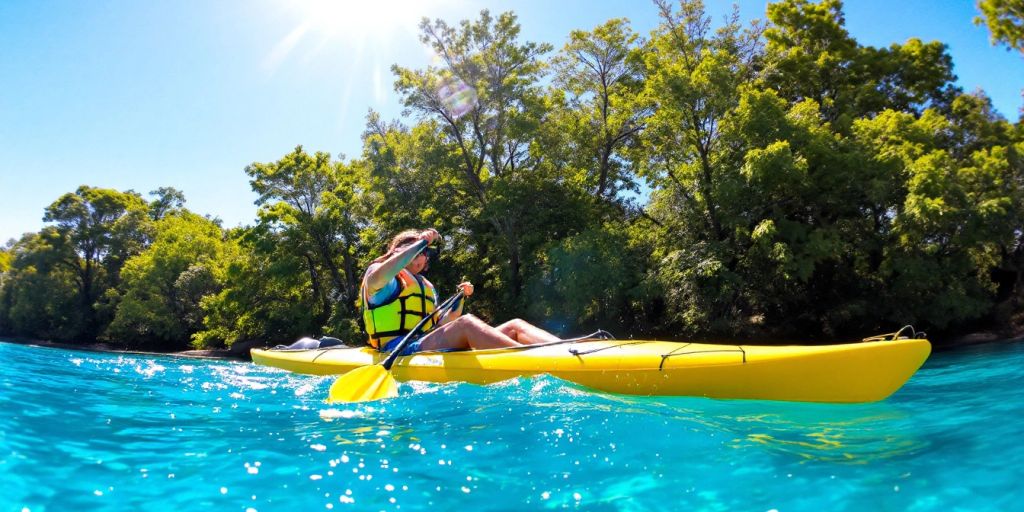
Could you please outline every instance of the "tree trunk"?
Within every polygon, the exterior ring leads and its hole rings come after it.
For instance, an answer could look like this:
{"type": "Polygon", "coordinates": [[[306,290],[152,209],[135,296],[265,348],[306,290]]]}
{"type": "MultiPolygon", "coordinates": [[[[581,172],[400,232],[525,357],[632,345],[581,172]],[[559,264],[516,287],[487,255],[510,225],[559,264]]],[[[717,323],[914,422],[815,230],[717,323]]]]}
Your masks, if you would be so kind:
{"type": "Polygon", "coordinates": [[[315,329],[319,332],[312,333],[315,335],[320,335],[319,329],[327,322],[331,315],[332,309],[330,301],[323,291],[321,280],[316,269],[314,257],[306,253],[305,258],[307,263],[311,281],[311,291],[316,300],[320,305],[320,312],[313,311],[315,329]]]}
{"type": "Polygon", "coordinates": [[[357,278],[357,273],[355,260],[351,255],[347,248],[343,253],[343,263],[345,271],[346,285],[345,291],[346,295],[345,308],[354,315],[358,312],[355,306],[355,300],[359,292],[359,282],[357,278]]]}

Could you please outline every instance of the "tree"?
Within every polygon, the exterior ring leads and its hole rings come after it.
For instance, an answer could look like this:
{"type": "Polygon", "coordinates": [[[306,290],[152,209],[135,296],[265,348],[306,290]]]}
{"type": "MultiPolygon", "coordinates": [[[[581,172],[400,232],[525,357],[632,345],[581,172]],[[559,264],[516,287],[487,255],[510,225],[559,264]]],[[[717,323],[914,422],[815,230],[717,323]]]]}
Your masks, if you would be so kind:
{"type": "Polygon", "coordinates": [[[948,117],[951,127],[950,139],[945,145],[959,161],[966,161],[976,151],[995,146],[1006,146],[1013,143],[1013,128],[1004,117],[994,110],[991,99],[980,90],[969,94],[961,94],[952,103],[948,117]]]}
{"type": "Polygon", "coordinates": [[[83,185],[73,193],[65,194],[47,208],[43,221],[54,223],[51,242],[61,256],[57,262],[72,271],[78,290],[79,309],[84,320],[79,336],[85,341],[93,341],[107,323],[106,315],[101,319],[97,313],[97,301],[108,288],[117,284],[121,267],[128,258],[141,251],[148,236],[149,224],[147,204],[136,192],[122,192],[110,189],[95,188],[83,185]]]}
{"type": "Polygon", "coordinates": [[[456,28],[440,20],[421,22],[421,41],[432,49],[442,62],[442,67],[413,70],[396,66],[392,68],[397,77],[395,88],[402,96],[403,104],[422,119],[433,119],[442,126],[448,142],[455,148],[460,160],[461,187],[477,201],[481,216],[490,226],[494,235],[479,233],[474,240],[484,253],[490,252],[491,238],[509,262],[504,273],[504,283],[496,283],[509,294],[512,304],[518,303],[522,286],[522,261],[528,251],[523,244],[526,220],[520,212],[512,212],[497,204],[499,194],[516,187],[516,183],[535,168],[528,146],[541,118],[542,96],[538,81],[545,68],[540,56],[551,50],[550,45],[518,41],[520,28],[515,15],[509,12],[494,18],[484,9],[477,21],[464,21],[456,28]]]}
{"type": "Polygon", "coordinates": [[[619,18],[607,21],[590,32],[575,30],[571,32],[569,41],[551,63],[555,71],[554,84],[562,88],[554,94],[567,94],[566,122],[556,123],[558,131],[569,141],[564,146],[566,153],[578,155],[580,160],[574,164],[589,173],[587,181],[599,198],[614,198],[621,188],[636,188],[628,174],[623,149],[635,140],[643,128],[644,119],[650,112],[645,104],[633,100],[643,88],[643,63],[638,46],[639,37],[630,28],[627,20],[619,18]]]}
{"type": "Polygon", "coordinates": [[[1024,54],[1024,3],[1019,0],[979,0],[977,6],[982,15],[974,19],[975,24],[985,24],[990,30],[992,44],[1001,43],[1024,54]]]}
{"type": "Polygon", "coordinates": [[[11,269],[11,264],[13,257],[10,251],[6,249],[0,249],[0,288],[2,288],[4,280],[7,275],[11,269]]]}
{"type": "Polygon", "coordinates": [[[649,118],[635,157],[641,174],[653,188],[647,215],[654,220],[658,233],[653,238],[658,269],[654,277],[666,287],[670,321],[689,329],[707,329],[713,321],[729,321],[735,314],[737,287],[735,248],[731,244],[731,209],[744,203],[739,194],[742,177],[732,164],[738,155],[722,138],[722,123],[729,112],[739,104],[741,85],[754,79],[759,52],[758,27],[743,32],[736,13],[716,32],[711,32],[711,23],[700,1],[683,1],[677,13],[666,1],[658,1],[663,23],[653,35],[645,54],[646,65],[650,71],[643,94],[654,112],[649,118]]]}
{"type": "Polygon", "coordinates": [[[150,217],[154,220],[159,220],[169,213],[182,209],[186,201],[183,192],[171,187],[161,187],[148,194],[155,197],[149,204],[150,217]]]}
{"type": "Polygon", "coordinates": [[[219,276],[224,263],[236,258],[237,246],[225,241],[223,232],[216,223],[187,211],[178,211],[162,217],[155,225],[155,239],[147,249],[127,261],[122,272],[122,284],[113,292],[116,313],[104,336],[109,339],[138,347],[180,349],[188,347],[191,336],[203,328],[203,312],[199,305],[205,297],[219,292],[223,284],[219,276]]]}
{"type": "Polygon", "coordinates": [[[14,243],[7,252],[11,257],[9,269],[3,274],[3,283],[0,289],[0,331],[7,334],[68,341],[78,341],[84,325],[84,311],[79,307],[80,301],[72,270],[59,263],[64,258],[62,246],[53,244],[59,237],[51,226],[38,233],[28,233],[14,243]]]}
{"type": "MultiPolygon", "coordinates": [[[[288,343],[300,336],[309,335],[322,330],[323,324],[318,317],[319,298],[312,295],[308,259],[294,252],[281,234],[273,231],[266,224],[253,227],[233,229],[229,232],[227,243],[238,248],[225,253],[222,261],[214,268],[217,282],[224,284],[218,293],[204,296],[201,301],[204,317],[204,328],[193,336],[193,344],[197,348],[232,344],[244,340],[261,340],[272,343],[288,343]]],[[[330,333],[345,338],[345,333],[330,333]]]]}
{"type": "Polygon", "coordinates": [[[260,206],[258,214],[261,225],[280,235],[285,250],[303,260],[310,279],[312,296],[316,298],[318,306],[317,315],[319,325],[324,325],[340,305],[344,313],[355,316],[354,303],[358,289],[357,251],[361,221],[352,206],[359,189],[359,179],[354,169],[339,162],[333,162],[329,153],[319,152],[309,155],[299,145],[295,150],[276,162],[251,164],[244,169],[251,178],[250,184],[259,197],[255,203],[260,206]]]}
{"type": "Polygon", "coordinates": [[[886,167],[902,178],[905,187],[902,200],[893,206],[886,217],[889,228],[879,272],[887,285],[884,289],[884,314],[895,321],[924,323],[940,328],[980,318],[992,307],[996,289],[991,272],[1000,265],[1001,248],[1012,246],[1019,227],[1020,186],[1012,178],[1008,148],[999,146],[979,149],[962,162],[955,159],[943,135],[954,131],[949,119],[929,109],[919,119],[908,113],[888,111],[873,119],[858,120],[854,127],[856,136],[873,155],[873,165],[886,167]]]}
{"type": "Polygon", "coordinates": [[[771,24],[765,33],[767,43],[765,65],[765,79],[768,85],[778,90],[783,98],[793,102],[811,99],[821,105],[826,119],[836,124],[836,128],[845,133],[855,118],[877,114],[886,109],[919,111],[930,106],[945,108],[959,90],[953,85],[952,61],[944,44],[937,42],[925,43],[914,37],[902,45],[894,44],[887,48],[863,47],[846,31],[842,0],[826,0],[816,3],[806,0],[783,0],[768,5],[767,12],[771,24]]]}

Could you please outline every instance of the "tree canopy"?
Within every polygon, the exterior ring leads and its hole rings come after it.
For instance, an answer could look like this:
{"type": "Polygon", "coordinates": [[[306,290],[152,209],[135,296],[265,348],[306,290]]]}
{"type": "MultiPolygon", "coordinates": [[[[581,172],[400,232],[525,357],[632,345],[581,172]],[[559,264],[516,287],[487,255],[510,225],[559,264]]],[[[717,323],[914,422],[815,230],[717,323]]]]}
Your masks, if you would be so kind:
{"type": "MultiPolygon", "coordinates": [[[[841,0],[781,0],[768,5],[765,20],[743,26],[737,12],[716,25],[699,0],[653,1],[661,23],[649,34],[638,34],[624,18],[569,33],[561,47],[525,40],[516,14],[488,12],[457,23],[423,20],[420,41],[440,58],[422,69],[393,67],[395,89],[406,109],[404,119],[388,120],[369,110],[358,157],[348,158],[298,147],[275,160],[243,167],[257,198],[254,224],[229,230],[189,210],[182,192],[170,186],[141,194],[84,186],[61,196],[43,212],[47,226],[0,249],[0,333],[83,342],[98,340],[154,349],[221,346],[249,339],[281,344],[300,336],[328,334],[363,343],[356,301],[363,271],[401,229],[433,227],[442,232],[444,253],[428,274],[443,292],[466,278],[478,286],[469,308],[492,322],[520,316],[567,335],[600,327],[637,337],[820,341],[863,336],[909,324],[941,334],[980,328],[1007,328],[1024,324],[1024,128],[997,113],[983,90],[966,93],[957,86],[947,45],[914,38],[884,47],[863,46],[846,29],[841,0]]],[[[979,5],[995,39],[1021,51],[1018,2],[984,0],[979,5]]]]}

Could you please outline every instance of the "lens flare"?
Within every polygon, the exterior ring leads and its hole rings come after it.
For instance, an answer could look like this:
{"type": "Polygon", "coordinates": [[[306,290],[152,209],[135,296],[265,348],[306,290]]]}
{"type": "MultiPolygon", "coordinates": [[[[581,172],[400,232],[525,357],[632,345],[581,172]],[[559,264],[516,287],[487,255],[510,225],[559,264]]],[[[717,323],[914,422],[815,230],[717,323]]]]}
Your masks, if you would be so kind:
{"type": "Polygon", "coordinates": [[[458,119],[470,112],[477,106],[478,98],[476,90],[457,77],[452,77],[442,80],[438,87],[438,95],[444,107],[447,111],[454,119],[458,119]]]}

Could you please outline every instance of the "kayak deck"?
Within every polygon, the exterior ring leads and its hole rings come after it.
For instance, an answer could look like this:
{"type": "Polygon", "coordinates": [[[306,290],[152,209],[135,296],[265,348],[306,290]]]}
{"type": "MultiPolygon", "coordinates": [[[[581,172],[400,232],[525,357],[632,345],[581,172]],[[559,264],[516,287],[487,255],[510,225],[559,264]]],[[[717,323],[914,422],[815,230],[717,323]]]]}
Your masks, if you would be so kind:
{"type": "MultiPolygon", "coordinates": [[[[920,338],[820,346],[780,346],[724,345],[635,340],[593,340],[552,344],[520,348],[454,352],[424,352],[398,358],[392,370],[397,379],[437,382],[462,381],[483,384],[540,374],[547,374],[597,390],[621,394],[697,396],[731,399],[752,399],[817,402],[870,402],[884,399],[900,388],[922,365],[932,351],[929,342],[920,338]]],[[[358,367],[381,362],[387,356],[367,347],[302,350],[252,350],[253,362],[299,373],[318,375],[342,374],[358,367]]]]}

